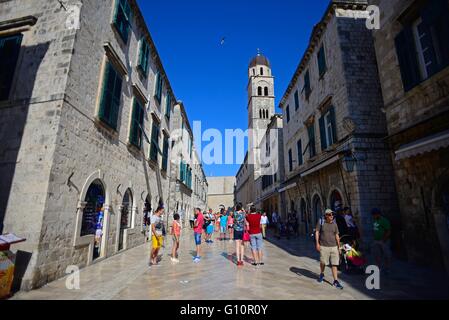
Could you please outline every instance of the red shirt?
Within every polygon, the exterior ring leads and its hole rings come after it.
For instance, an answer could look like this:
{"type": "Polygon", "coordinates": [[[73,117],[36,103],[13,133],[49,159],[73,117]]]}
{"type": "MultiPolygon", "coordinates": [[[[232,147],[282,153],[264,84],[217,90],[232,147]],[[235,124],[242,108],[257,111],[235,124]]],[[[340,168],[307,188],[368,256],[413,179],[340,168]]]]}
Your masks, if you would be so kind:
{"type": "Polygon", "coordinates": [[[258,234],[262,232],[261,229],[260,224],[261,218],[261,214],[249,214],[247,215],[246,216],[246,220],[248,221],[249,225],[249,233],[252,234],[258,234]]]}
{"type": "Polygon", "coordinates": [[[197,233],[201,234],[203,231],[204,217],[202,213],[199,213],[197,217],[197,227],[194,228],[194,232],[197,233]]]}

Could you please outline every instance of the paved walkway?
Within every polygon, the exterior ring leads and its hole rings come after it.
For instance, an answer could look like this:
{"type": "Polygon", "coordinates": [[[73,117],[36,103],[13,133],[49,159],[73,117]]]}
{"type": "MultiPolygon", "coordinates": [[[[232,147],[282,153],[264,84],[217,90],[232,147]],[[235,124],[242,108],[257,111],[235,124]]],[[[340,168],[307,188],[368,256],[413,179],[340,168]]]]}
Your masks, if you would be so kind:
{"type": "MultiPolygon", "coordinates": [[[[437,274],[397,262],[393,267],[393,275],[381,279],[381,290],[370,291],[365,288],[365,275],[341,275],[345,289],[341,290],[335,289],[328,283],[319,284],[316,280],[318,271],[318,254],[314,252],[310,242],[303,239],[265,241],[266,265],[261,267],[254,267],[247,263],[242,267],[237,267],[233,262],[234,243],[217,241],[212,244],[203,244],[204,250],[202,261],[198,264],[192,263],[193,241],[190,230],[182,240],[180,251],[180,264],[172,265],[169,257],[171,246],[171,240],[162,251],[162,260],[160,266],[147,267],[149,244],[132,249],[81,270],[80,275],[80,290],[68,290],[65,285],[66,279],[57,280],[40,289],[29,292],[20,292],[11,299],[93,299],[104,300],[113,299],[154,300],[163,299],[186,300],[206,299],[219,300],[246,299],[250,300],[281,299],[392,299],[449,298],[448,285],[443,283],[437,274]]],[[[326,270],[326,279],[331,280],[330,270],[326,270]]],[[[249,248],[245,256],[250,257],[249,248]]]]}

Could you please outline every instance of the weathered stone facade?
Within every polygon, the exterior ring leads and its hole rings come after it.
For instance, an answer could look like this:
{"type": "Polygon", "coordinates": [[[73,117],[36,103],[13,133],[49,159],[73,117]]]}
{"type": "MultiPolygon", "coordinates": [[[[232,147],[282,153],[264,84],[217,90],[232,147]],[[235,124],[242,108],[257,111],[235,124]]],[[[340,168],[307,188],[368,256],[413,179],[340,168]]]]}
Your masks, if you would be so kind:
{"type": "MultiPolygon", "coordinates": [[[[449,116],[449,62],[447,53],[449,40],[449,2],[445,0],[416,2],[409,0],[379,0],[371,2],[381,9],[381,29],[374,32],[375,45],[389,135],[387,140],[390,144],[402,221],[402,233],[405,246],[404,252],[411,261],[440,268],[445,265],[449,273],[449,116]],[[439,46],[441,64],[436,73],[425,77],[422,73],[419,82],[408,88],[400,73],[405,71],[400,59],[398,39],[405,29],[411,28],[419,18],[428,23],[423,16],[429,10],[439,13],[434,17],[441,17],[446,24],[446,33],[439,46]],[[441,52],[445,47],[446,55],[441,52]]],[[[410,59],[417,61],[413,71],[418,71],[419,65],[418,61],[421,44],[412,40],[416,50],[410,59]]],[[[438,31],[432,34],[434,46],[438,41],[436,36],[438,31]]],[[[435,65],[436,61],[432,59],[426,66],[435,65]]],[[[440,31],[445,29],[441,26],[440,31]]],[[[438,51],[436,46],[433,50],[438,51]]]]}
{"type": "Polygon", "coordinates": [[[280,213],[282,217],[284,213],[281,205],[285,200],[282,193],[278,192],[285,178],[284,157],[283,124],[282,115],[276,114],[270,118],[271,119],[265,134],[262,139],[259,149],[261,150],[261,174],[256,181],[255,196],[256,194],[255,206],[266,212],[270,215],[274,212],[280,213]]]}
{"type": "Polygon", "coordinates": [[[286,178],[282,191],[286,196],[284,211],[299,213],[301,233],[310,233],[327,207],[333,208],[338,200],[342,207],[349,206],[359,223],[364,240],[369,240],[371,236],[371,208],[378,207],[393,221],[396,231],[398,226],[397,204],[391,162],[383,139],[386,135],[385,118],[381,111],[382,99],[376,66],[375,54],[371,31],[366,28],[366,1],[332,1],[320,23],[314,28],[309,45],[279,106],[283,109],[284,129],[284,146],[286,178]],[[309,75],[308,89],[306,79],[309,75]],[[351,169],[351,163],[356,166],[351,169]],[[324,58],[320,57],[324,51],[324,58]]]}
{"type": "MultiPolygon", "coordinates": [[[[194,143],[193,134],[182,102],[174,107],[172,119],[172,136],[174,143],[172,150],[170,180],[171,178],[169,207],[171,212],[176,212],[180,214],[183,224],[193,216],[195,207],[205,210],[207,206],[207,192],[208,184],[203,170],[194,143]],[[190,179],[187,175],[191,175],[190,179]]],[[[172,214],[169,218],[172,220],[172,214]]]]}
{"type": "Polygon", "coordinates": [[[156,161],[149,161],[149,144],[144,142],[141,150],[130,144],[131,112],[135,98],[145,101],[143,129],[149,137],[153,123],[157,122],[160,126],[158,148],[163,149],[163,135],[170,135],[170,121],[166,107],[167,96],[176,101],[153,42],[135,1],[129,0],[132,16],[128,43],[123,41],[113,23],[117,1],[69,1],[66,6],[76,5],[80,10],[80,29],[66,27],[72,11],[65,11],[57,1],[37,0],[13,0],[0,3],[0,20],[12,28],[2,28],[0,35],[24,34],[9,100],[0,102],[0,176],[5,177],[1,184],[0,221],[4,224],[2,232],[12,232],[26,238],[26,242],[15,247],[18,251],[17,270],[24,273],[20,284],[22,289],[32,289],[64,275],[67,267],[71,265],[82,267],[115,254],[120,251],[144,243],[146,237],[142,234],[144,211],[169,201],[169,163],[167,170],[162,170],[162,157],[159,153],[156,161]],[[112,61],[124,75],[116,131],[105,125],[98,117],[99,102],[103,85],[106,61],[112,61]],[[86,207],[86,199],[93,182],[101,186],[104,218],[99,242],[93,234],[82,235],[81,230],[86,207]],[[141,38],[146,39],[150,47],[149,71],[147,77],[137,70],[141,38]],[[161,103],[155,99],[155,79],[158,72],[163,78],[161,103]],[[24,22],[28,16],[36,18],[37,22],[17,29],[14,18],[24,22]],[[94,260],[93,251],[99,252],[94,260]]]}
{"type": "Polygon", "coordinates": [[[234,205],[234,197],[235,177],[208,177],[207,180],[209,185],[208,190],[208,201],[207,206],[215,212],[219,211],[221,204],[226,208],[233,207],[234,205]]]}

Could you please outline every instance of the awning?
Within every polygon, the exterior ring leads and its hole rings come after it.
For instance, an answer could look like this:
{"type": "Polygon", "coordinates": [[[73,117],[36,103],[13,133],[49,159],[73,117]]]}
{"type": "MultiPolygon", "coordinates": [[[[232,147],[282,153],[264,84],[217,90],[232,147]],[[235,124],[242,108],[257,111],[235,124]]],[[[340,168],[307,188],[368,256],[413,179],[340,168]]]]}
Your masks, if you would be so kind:
{"type": "Polygon", "coordinates": [[[317,165],[302,173],[301,174],[301,178],[302,178],[319,170],[332,164],[336,162],[340,159],[340,155],[335,155],[335,156],[317,165]]]}
{"type": "Polygon", "coordinates": [[[289,186],[283,188],[279,190],[279,193],[281,193],[293,188],[296,187],[296,183],[295,183],[288,185],[289,186]]]}
{"type": "Polygon", "coordinates": [[[449,130],[447,130],[434,135],[433,135],[420,139],[408,144],[402,146],[395,152],[397,161],[403,159],[412,157],[429,152],[437,150],[443,148],[449,147],[449,130]]]}

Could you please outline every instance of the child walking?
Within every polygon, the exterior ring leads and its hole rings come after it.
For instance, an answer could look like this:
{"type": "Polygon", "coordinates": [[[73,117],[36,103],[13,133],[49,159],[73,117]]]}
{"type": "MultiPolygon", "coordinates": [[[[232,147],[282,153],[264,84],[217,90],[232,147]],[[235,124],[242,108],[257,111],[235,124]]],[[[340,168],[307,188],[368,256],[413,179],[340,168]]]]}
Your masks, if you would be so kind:
{"type": "Polygon", "coordinates": [[[181,225],[179,221],[180,219],[180,215],[176,213],[175,213],[173,217],[174,218],[172,226],[172,234],[173,244],[171,261],[174,263],[179,263],[178,256],[177,252],[179,248],[180,239],[181,231],[181,225]]]}

